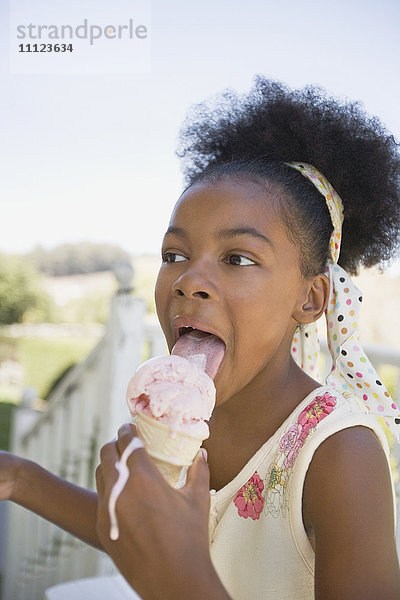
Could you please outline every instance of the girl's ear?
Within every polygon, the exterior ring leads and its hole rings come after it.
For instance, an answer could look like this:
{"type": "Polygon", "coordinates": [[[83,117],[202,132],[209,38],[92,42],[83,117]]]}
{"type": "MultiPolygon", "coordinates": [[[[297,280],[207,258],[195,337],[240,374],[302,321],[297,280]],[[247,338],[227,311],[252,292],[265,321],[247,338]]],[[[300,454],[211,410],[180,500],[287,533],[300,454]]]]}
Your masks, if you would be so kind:
{"type": "Polygon", "coordinates": [[[322,272],[311,279],[307,281],[301,298],[300,298],[298,306],[293,314],[293,318],[299,323],[303,324],[313,322],[319,319],[325,310],[327,306],[329,298],[329,279],[322,272]]]}

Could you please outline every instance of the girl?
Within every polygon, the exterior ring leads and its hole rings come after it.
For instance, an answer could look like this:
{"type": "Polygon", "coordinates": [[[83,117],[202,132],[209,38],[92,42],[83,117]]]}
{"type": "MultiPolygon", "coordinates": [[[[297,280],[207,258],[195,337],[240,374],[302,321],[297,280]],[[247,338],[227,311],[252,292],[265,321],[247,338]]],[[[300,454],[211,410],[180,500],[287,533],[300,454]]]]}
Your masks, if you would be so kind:
{"type": "Polygon", "coordinates": [[[398,437],[400,414],[365,355],[358,339],[358,312],[362,298],[349,277],[362,265],[371,266],[387,260],[398,247],[400,222],[400,159],[396,142],[376,119],[368,118],[357,104],[337,102],[313,87],[298,92],[258,77],[252,92],[243,98],[226,92],[215,107],[199,106],[183,131],[179,153],[184,158],[187,186],[174,209],[162,247],[162,264],[156,286],[157,312],[170,349],[191,329],[213,349],[213,338],[224,341],[225,353],[215,378],[217,404],[210,422],[210,436],[188,473],[186,486],[176,491],[164,481],[142,447],[133,452],[128,461],[130,477],[116,505],[121,537],[112,542],[109,535],[108,498],[117,478],[116,463],[136,433],[133,425],[123,425],[116,440],[103,447],[97,475],[98,496],[59,480],[32,463],[4,454],[2,458],[2,495],[45,516],[90,543],[106,549],[133,588],[145,599],[207,598],[220,599],[394,599],[400,597],[400,573],[395,544],[395,501],[389,468],[387,440],[375,415],[382,416],[398,437]],[[318,383],[318,350],[315,322],[325,313],[333,367],[324,385],[318,383]]]}

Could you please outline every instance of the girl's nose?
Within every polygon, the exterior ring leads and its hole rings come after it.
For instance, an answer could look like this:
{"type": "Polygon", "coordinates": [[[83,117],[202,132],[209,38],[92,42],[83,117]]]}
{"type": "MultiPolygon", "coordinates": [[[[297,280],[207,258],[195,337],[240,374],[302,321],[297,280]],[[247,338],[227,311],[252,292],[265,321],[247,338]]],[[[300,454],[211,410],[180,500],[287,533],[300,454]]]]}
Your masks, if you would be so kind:
{"type": "Polygon", "coordinates": [[[198,269],[193,268],[184,272],[175,282],[172,287],[172,291],[174,295],[183,296],[187,298],[210,299],[216,300],[218,295],[215,285],[207,275],[198,269]]]}

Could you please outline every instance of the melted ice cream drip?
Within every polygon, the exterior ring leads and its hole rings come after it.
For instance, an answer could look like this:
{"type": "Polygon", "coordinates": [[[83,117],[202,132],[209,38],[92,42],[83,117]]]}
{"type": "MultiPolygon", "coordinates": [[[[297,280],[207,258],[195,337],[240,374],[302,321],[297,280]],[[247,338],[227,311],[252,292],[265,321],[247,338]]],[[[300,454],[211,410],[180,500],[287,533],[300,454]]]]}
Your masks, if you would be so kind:
{"type": "Polygon", "coordinates": [[[115,466],[119,474],[118,478],[111,491],[108,505],[110,520],[110,538],[115,541],[119,536],[119,531],[118,522],[116,514],[116,503],[120,494],[123,490],[129,477],[129,471],[127,465],[127,461],[130,455],[137,449],[143,447],[143,444],[139,438],[135,437],[131,441],[126,448],[123,453],[120,460],[116,462],[115,466]]]}

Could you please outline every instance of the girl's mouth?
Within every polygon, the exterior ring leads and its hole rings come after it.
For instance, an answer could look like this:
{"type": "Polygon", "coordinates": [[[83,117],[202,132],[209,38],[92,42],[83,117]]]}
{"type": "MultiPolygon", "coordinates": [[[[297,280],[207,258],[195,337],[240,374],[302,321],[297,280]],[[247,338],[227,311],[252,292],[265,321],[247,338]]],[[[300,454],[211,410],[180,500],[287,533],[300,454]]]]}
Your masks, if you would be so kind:
{"type": "Polygon", "coordinates": [[[224,357],[226,348],[224,342],[218,336],[207,331],[201,330],[191,326],[183,326],[178,329],[178,338],[170,354],[179,355],[186,358],[193,356],[197,356],[201,355],[205,356],[205,372],[213,379],[214,379],[220,367],[224,357]]]}

